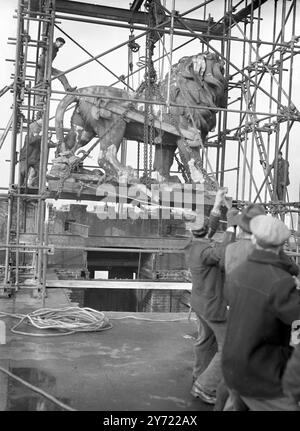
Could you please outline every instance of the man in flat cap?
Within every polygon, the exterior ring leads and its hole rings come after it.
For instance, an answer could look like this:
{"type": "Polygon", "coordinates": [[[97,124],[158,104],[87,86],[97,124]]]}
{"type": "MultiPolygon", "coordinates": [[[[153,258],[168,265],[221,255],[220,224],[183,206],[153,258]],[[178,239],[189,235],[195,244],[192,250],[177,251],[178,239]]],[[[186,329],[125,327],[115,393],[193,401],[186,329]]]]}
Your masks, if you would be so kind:
{"type": "MultiPolygon", "coordinates": [[[[36,84],[39,86],[44,82],[46,61],[45,51],[43,51],[39,58],[37,68],[37,77],[36,84]]],[[[51,66],[51,75],[56,76],[63,86],[65,91],[71,91],[69,92],[75,91],[77,87],[72,87],[69,83],[68,79],[63,73],[63,72],[51,66]]],[[[65,40],[61,37],[57,37],[52,46],[52,55],[51,62],[56,58],[57,54],[61,47],[65,46],[65,40]]],[[[41,118],[43,113],[42,107],[42,103],[44,99],[44,96],[36,95],[36,105],[42,109],[37,113],[36,118],[37,120],[41,118]]]]}
{"type": "Polygon", "coordinates": [[[235,268],[242,262],[244,262],[252,251],[254,247],[251,240],[251,236],[250,223],[251,219],[258,215],[262,215],[266,213],[265,212],[264,207],[258,204],[251,203],[243,209],[241,213],[236,216],[236,221],[238,228],[237,237],[237,241],[233,243],[228,245],[226,249],[225,258],[225,270],[226,274],[230,272],[235,268]]]}
{"type": "MultiPolygon", "coordinates": [[[[73,91],[77,88],[75,87],[71,87],[65,75],[62,74],[63,72],[57,69],[52,67],[51,70],[51,75],[54,76],[58,76],[58,79],[61,83],[66,91],[73,91]]],[[[42,52],[41,56],[39,58],[38,65],[37,84],[41,83],[42,82],[44,78],[45,68],[46,57],[45,56],[45,52],[42,52]]],[[[65,41],[62,37],[58,37],[54,42],[52,48],[52,61],[56,58],[57,54],[61,47],[65,46],[65,41]]]]}
{"type": "Polygon", "coordinates": [[[225,280],[229,287],[229,312],[226,337],[223,348],[222,363],[223,374],[226,383],[229,388],[237,391],[250,410],[298,410],[297,405],[283,393],[281,379],[287,362],[291,353],[290,339],[292,322],[300,318],[300,295],[291,272],[291,266],[289,262],[281,259],[279,254],[282,246],[290,235],[290,231],[281,220],[265,215],[259,215],[250,220],[250,228],[255,248],[246,261],[231,272],[225,280]]]}
{"type": "MultiPolygon", "coordinates": [[[[259,215],[265,214],[264,206],[251,203],[235,216],[234,223],[237,226],[236,241],[227,245],[225,252],[225,257],[224,261],[225,279],[231,271],[242,263],[246,261],[249,255],[253,251],[254,246],[251,240],[250,220],[256,216],[259,215]]],[[[239,396],[237,392],[226,387],[224,380],[222,380],[217,390],[217,402],[214,408],[215,411],[236,411],[247,410],[247,408],[239,396]]],[[[225,289],[229,286],[225,284],[224,293],[226,298],[228,295],[225,289]]]]}
{"type": "Polygon", "coordinates": [[[214,405],[216,401],[216,391],[222,377],[221,368],[221,351],[225,335],[226,325],[227,306],[223,291],[224,283],[224,274],[221,263],[224,259],[225,249],[228,243],[234,240],[234,231],[232,219],[237,210],[227,211],[227,230],[221,243],[212,243],[211,239],[218,228],[221,206],[225,204],[224,200],[227,189],[220,189],[216,195],[215,202],[209,217],[204,218],[199,228],[192,231],[193,238],[187,252],[187,261],[192,277],[192,283],[191,306],[196,315],[198,332],[194,347],[193,385],[191,393],[194,397],[199,398],[206,403],[214,405]]]}
{"type": "MultiPolygon", "coordinates": [[[[225,274],[228,275],[234,269],[246,260],[255,247],[252,240],[252,233],[250,227],[250,221],[255,217],[259,215],[266,215],[263,205],[251,203],[242,210],[235,218],[238,228],[236,236],[237,241],[228,245],[226,248],[225,257],[225,274]]],[[[297,276],[299,272],[299,268],[293,260],[286,255],[281,247],[279,251],[279,256],[289,267],[289,271],[293,276],[297,276]]]]}
{"type": "MultiPolygon", "coordinates": [[[[265,208],[261,205],[252,203],[247,206],[236,216],[235,220],[238,228],[236,236],[237,240],[226,247],[225,256],[225,279],[229,277],[230,272],[246,261],[247,261],[248,257],[253,251],[255,247],[251,239],[252,233],[250,227],[250,221],[255,217],[259,215],[265,215],[265,208]]],[[[222,391],[223,395],[223,407],[222,405],[215,407],[215,410],[241,410],[245,409],[244,403],[240,398],[237,392],[232,390],[230,391],[230,400],[228,397],[226,402],[225,385],[219,387],[219,391],[222,391]]],[[[280,249],[279,254],[280,259],[285,262],[292,276],[297,276],[299,272],[299,268],[293,260],[286,255],[282,249],[280,249]]],[[[228,289],[230,286],[225,282],[225,294],[227,298],[229,295],[228,289]]]]}

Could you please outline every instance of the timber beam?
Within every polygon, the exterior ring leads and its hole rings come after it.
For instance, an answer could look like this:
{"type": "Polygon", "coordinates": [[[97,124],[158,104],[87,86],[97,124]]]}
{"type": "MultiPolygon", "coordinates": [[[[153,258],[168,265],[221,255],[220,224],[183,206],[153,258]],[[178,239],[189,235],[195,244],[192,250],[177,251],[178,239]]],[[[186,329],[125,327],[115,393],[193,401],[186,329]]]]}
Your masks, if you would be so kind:
{"type": "MultiPolygon", "coordinates": [[[[56,13],[62,13],[72,15],[79,15],[85,17],[99,18],[113,21],[147,25],[148,23],[148,13],[140,11],[134,11],[127,9],[105,6],[99,5],[68,0],[56,0],[56,13]]],[[[223,24],[215,23],[212,21],[194,19],[182,18],[185,24],[191,28],[194,31],[206,33],[210,32],[212,34],[219,35],[223,33],[223,24]]],[[[185,26],[176,20],[174,24],[174,29],[185,29],[185,26]]],[[[165,25],[170,28],[170,23],[165,25]]]]}
{"type": "Polygon", "coordinates": [[[250,14],[251,16],[251,11],[253,12],[258,8],[268,1],[269,0],[255,0],[252,2],[247,6],[235,14],[233,14],[233,22],[231,23],[233,27],[236,23],[237,23],[242,21],[248,17],[250,14]]]}
{"type": "Polygon", "coordinates": [[[144,0],[134,0],[130,7],[130,8],[131,11],[135,11],[139,10],[142,5],[142,4],[144,0]]]}
{"type": "Polygon", "coordinates": [[[76,288],[83,289],[90,288],[95,289],[135,289],[158,290],[168,290],[166,291],[175,290],[187,290],[191,292],[192,284],[188,282],[181,282],[176,280],[176,282],[166,282],[145,280],[141,281],[119,280],[117,281],[104,279],[106,280],[46,280],[46,288],[65,288],[72,289],[76,288]]]}

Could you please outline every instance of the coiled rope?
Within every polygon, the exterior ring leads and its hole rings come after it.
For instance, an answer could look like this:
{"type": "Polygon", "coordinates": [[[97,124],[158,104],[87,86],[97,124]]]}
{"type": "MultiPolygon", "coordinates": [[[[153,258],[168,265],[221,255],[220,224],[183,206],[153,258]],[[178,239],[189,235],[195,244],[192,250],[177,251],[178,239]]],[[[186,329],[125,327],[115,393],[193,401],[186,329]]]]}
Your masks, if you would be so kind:
{"type": "Polygon", "coordinates": [[[11,328],[11,332],[22,335],[43,337],[69,335],[78,332],[84,332],[101,331],[111,329],[112,325],[104,314],[104,313],[90,308],[70,307],[60,308],[62,309],[45,308],[39,309],[25,315],[23,314],[13,314],[2,312],[0,312],[0,315],[9,317],[18,318],[19,322],[11,328]],[[24,332],[16,329],[24,323],[29,324],[40,330],[48,329],[53,330],[59,330],[58,334],[53,333],[49,334],[44,334],[29,332],[24,332]]]}
{"type": "MultiPolygon", "coordinates": [[[[22,314],[15,314],[0,312],[0,316],[16,318],[20,321],[10,329],[12,332],[17,334],[31,336],[38,336],[40,337],[68,335],[80,332],[102,331],[112,328],[112,325],[103,313],[93,309],[76,307],[64,307],[66,308],[56,309],[45,308],[36,310],[26,315],[22,314]],[[30,332],[24,332],[16,329],[23,323],[27,323],[38,329],[50,329],[58,330],[60,334],[41,334],[30,332]]],[[[64,410],[71,411],[77,410],[63,403],[51,395],[17,376],[4,368],[0,366],[0,371],[22,384],[31,390],[43,396],[64,410]]]]}
{"type": "MultiPolygon", "coordinates": [[[[90,308],[70,307],[66,307],[60,309],[44,308],[36,310],[28,314],[16,314],[0,312],[0,316],[16,318],[20,321],[11,328],[12,333],[29,336],[36,336],[40,337],[68,335],[73,334],[77,332],[100,331],[111,329],[112,325],[104,313],[90,308]],[[58,334],[39,334],[31,332],[26,332],[18,331],[17,329],[22,323],[27,323],[38,329],[55,329],[61,332],[58,334]]],[[[22,384],[31,390],[46,398],[64,410],[71,411],[77,410],[63,403],[51,395],[17,376],[4,368],[0,366],[0,371],[22,384]]],[[[130,316],[118,317],[113,318],[113,320],[132,319],[156,322],[173,322],[185,320],[190,320],[190,311],[187,317],[175,319],[151,319],[143,317],[130,316]]]]}

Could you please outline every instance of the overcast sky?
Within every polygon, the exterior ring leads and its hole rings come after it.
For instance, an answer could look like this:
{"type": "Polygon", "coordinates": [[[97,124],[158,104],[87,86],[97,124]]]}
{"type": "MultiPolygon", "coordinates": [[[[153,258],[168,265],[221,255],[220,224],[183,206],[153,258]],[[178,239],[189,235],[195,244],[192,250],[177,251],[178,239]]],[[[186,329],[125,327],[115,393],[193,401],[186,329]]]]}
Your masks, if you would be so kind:
{"type": "MultiPolygon", "coordinates": [[[[94,55],[99,54],[127,40],[129,35],[129,29],[120,29],[115,27],[103,26],[62,20],[57,25],[94,55]]],[[[7,43],[9,37],[16,37],[16,21],[13,17],[17,4],[17,0],[0,0],[0,39],[1,43],[0,58],[0,88],[11,83],[10,75],[13,71],[13,64],[4,60],[15,57],[15,46],[7,43]]],[[[95,62],[68,74],[69,83],[79,88],[88,85],[111,85],[116,79],[95,62]]],[[[300,130],[298,121],[290,134],[290,170],[291,184],[289,188],[290,200],[299,200],[299,183],[300,153],[298,149],[298,142],[300,130]]],[[[65,70],[89,58],[85,53],[56,28],[54,37],[63,36],[67,42],[54,61],[53,66],[61,70],[65,70]]],[[[116,75],[126,75],[128,70],[127,61],[128,50],[126,46],[101,58],[100,61],[113,70],[116,75]]],[[[8,182],[9,163],[5,161],[10,158],[10,140],[7,138],[1,151],[0,170],[1,168],[0,186],[7,186],[8,182]]],[[[271,40],[272,21],[271,12],[273,0],[262,7],[262,15],[261,38],[271,40]]],[[[5,128],[11,114],[12,94],[8,93],[0,99],[1,115],[0,127],[5,128]]],[[[292,98],[299,110],[300,86],[299,72],[300,68],[299,56],[295,56],[294,65],[294,82],[292,98]]],[[[199,41],[194,41],[181,50],[174,52],[173,63],[183,56],[198,53],[200,49],[199,41]]],[[[216,0],[206,9],[216,21],[223,15],[223,0],[216,0]]],[[[228,145],[226,165],[229,168],[236,166],[236,144],[229,141],[228,145]]],[[[176,9],[182,13],[200,3],[199,0],[176,0],[176,9]]],[[[108,1],[93,0],[92,3],[128,8],[130,3],[126,0],[108,1]]],[[[263,178],[262,170],[255,154],[253,171],[259,187],[263,178]]],[[[232,44],[231,62],[238,64],[242,55],[241,46],[232,44]]],[[[235,177],[233,173],[226,175],[226,181],[232,196],[235,196],[235,177]]],[[[140,56],[144,54],[144,39],[140,39],[141,48],[139,53],[134,54],[135,69],[140,56]]],[[[188,39],[184,37],[174,36],[174,48],[188,39]]],[[[194,18],[203,18],[203,7],[202,12],[196,11],[188,16],[194,18]]],[[[234,127],[238,125],[238,117],[232,116],[229,127],[234,127]]],[[[144,76],[137,74],[135,80],[129,83],[136,86],[144,76]]],[[[168,63],[158,64],[158,73],[164,66],[164,74],[167,70],[168,63]]],[[[56,80],[53,84],[53,89],[62,90],[60,83],[56,80]]],[[[56,101],[51,104],[51,114],[55,113],[56,101]]],[[[300,19],[298,10],[297,26],[300,36],[300,19]]],[[[169,10],[172,6],[172,0],[167,0],[166,5],[169,10]]],[[[169,36],[165,37],[165,47],[169,48],[169,36]]],[[[266,99],[262,99],[261,109],[265,109],[266,99]]],[[[160,54],[162,47],[156,47],[156,54],[160,54]]],[[[34,39],[36,35],[34,26],[31,31],[34,39]]],[[[242,37],[237,28],[235,36],[242,37]]],[[[35,74],[32,69],[29,74],[35,74]]],[[[287,41],[289,36],[287,29],[287,41]]],[[[135,35],[140,34],[136,30],[135,35]]],[[[57,94],[52,97],[57,98],[57,94]]]]}

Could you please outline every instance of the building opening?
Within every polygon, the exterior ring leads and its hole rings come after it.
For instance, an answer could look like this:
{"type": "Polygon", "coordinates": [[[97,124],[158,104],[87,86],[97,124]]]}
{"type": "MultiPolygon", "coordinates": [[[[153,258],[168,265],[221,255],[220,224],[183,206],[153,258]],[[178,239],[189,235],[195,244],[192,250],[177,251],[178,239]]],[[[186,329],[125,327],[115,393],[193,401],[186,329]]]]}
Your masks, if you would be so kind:
{"type": "Polygon", "coordinates": [[[130,252],[123,252],[91,251],[87,253],[87,261],[88,275],[91,280],[110,280],[112,287],[108,288],[97,287],[99,288],[73,289],[70,300],[78,302],[81,307],[87,307],[102,311],[143,312],[175,312],[188,311],[189,307],[190,291],[168,289],[164,290],[156,289],[136,289],[132,288],[132,281],[146,280],[167,281],[172,281],[178,284],[182,280],[184,268],[184,261],[183,256],[178,254],[168,255],[148,253],[130,252]],[[119,281],[122,287],[112,285],[114,280],[119,281]],[[126,280],[130,281],[130,286],[126,287],[126,280]]]}
{"type": "MultiPolygon", "coordinates": [[[[87,260],[89,275],[91,279],[126,280],[131,280],[136,279],[136,275],[139,271],[139,266],[141,259],[139,253],[111,252],[92,251],[87,253],[87,260]]],[[[124,288],[92,289],[86,289],[84,296],[84,306],[105,311],[127,311],[136,312],[139,308],[139,295],[137,290],[133,289],[126,289],[126,281],[124,281],[124,288]]]]}

